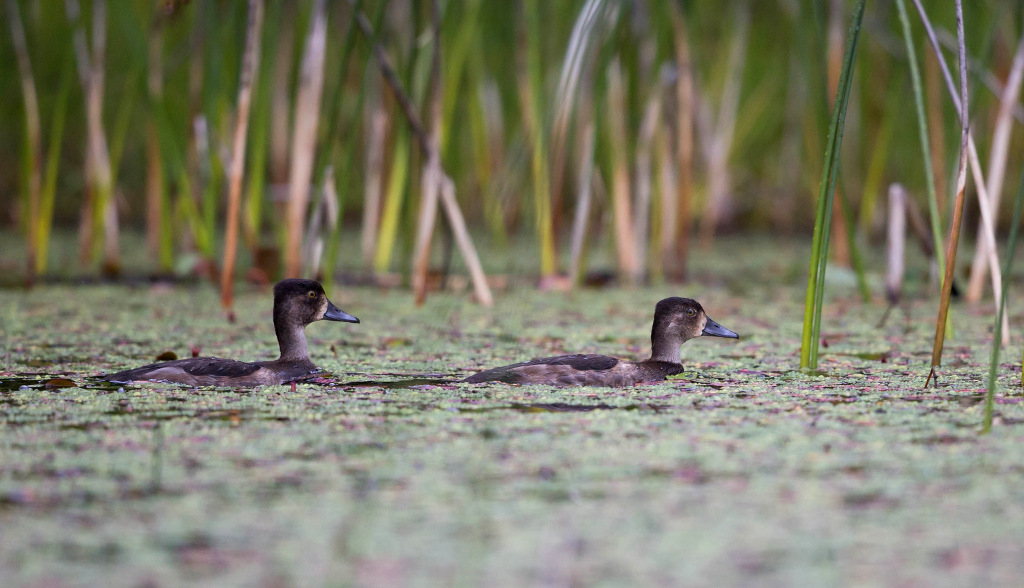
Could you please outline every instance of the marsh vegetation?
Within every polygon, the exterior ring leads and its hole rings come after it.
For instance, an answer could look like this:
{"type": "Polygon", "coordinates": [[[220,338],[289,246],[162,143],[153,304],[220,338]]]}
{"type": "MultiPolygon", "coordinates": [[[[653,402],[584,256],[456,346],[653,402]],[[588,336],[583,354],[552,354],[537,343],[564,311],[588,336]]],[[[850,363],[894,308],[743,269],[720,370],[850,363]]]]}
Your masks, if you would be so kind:
{"type": "Polygon", "coordinates": [[[0,584],[320,583],[343,576],[356,584],[649,584],[1011,583],[1024,572],[1024,497],[1018,489],[1022,439],[1020,275],[1012,268],[1023,197],[1024,4],[996,1],[855,0],[752,2],[576,0],[570,2],[358,0],[141,2],[4,0],[0,47],[0,193],[0,584]],[[310,326],[310,352],[324,373],[309,382],[249,390],[101,384],[94,376],[193,352],[254,361],[276,358],[268,284],[292,275],[322,279],[333,301],[363,320],[342,332],[310,326]],[[683,349],[685,373],[666,382],[619,389],[457,384],[478,369],[566,352],[646,358],[653,303],[672,294],[693,297],[742,339],[689,342],[683,349]]]}

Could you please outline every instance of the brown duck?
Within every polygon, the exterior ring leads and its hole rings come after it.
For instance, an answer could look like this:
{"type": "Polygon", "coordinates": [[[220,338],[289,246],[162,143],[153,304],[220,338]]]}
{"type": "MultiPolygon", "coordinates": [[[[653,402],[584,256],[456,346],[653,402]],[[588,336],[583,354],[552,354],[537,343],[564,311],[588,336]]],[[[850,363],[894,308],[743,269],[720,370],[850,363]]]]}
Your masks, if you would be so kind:
{"type": "Polygon", "coordinates": [[[477,383],[494,381],[515,384],[540,384],[558,386],[596,386],[621,387],[643,382],[660,381],[684,371],[680,361],[681,346],[689,339],[705,335],[738,339],[737,334],[710,319],[697,301],[688,298],[672,297],[657,302],[652,330],[652,354],[650,359],[637,362],[627,361],[608,356],[588,354],[548,357],[486,370],[466,378],[464,382],[477,383]]]}
{"type": "Polygon", "coordinates": [[[324,320],[359,323],[359,319],[346,313],[329,301],[321,285],[316,281],[300,279],[288,279],[277,283],[274,288],[273,319],[281,356],[276,360],[251,363],[214,357],[202,357],[162,362],[103,376],[102,379],[117,383],[126,383],[134,381],[166,381],[198,386],[246,387],[287,383],[308,377],[319,371],[309,358],[304,330],[305,326],[315,321],[324,320]]]}

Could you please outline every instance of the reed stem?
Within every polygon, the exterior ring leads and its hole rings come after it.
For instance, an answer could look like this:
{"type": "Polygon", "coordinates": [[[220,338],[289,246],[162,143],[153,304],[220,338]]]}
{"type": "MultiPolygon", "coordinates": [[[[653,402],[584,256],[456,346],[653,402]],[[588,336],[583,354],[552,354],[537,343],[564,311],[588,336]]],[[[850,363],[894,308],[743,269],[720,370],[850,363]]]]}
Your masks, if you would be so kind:
{"type": "Polygon", "coordinates": [[[956,199],[954,205],[954,212],[947,251],[945,272],[933,346],[931,368],[925,383],[925,387],[937,379],[936,368],[941,365],[941,355],[943,350],[945,326],[947,320],[955,262],[962,220],[967,177],[969,126],[967,85],[966,54],[964,35],[962,0],[956,0],[956,17],[959,48],[960,87],[959,108],[961,127],[961,135],[956,199]]]}
{"type": "Polygon", "coordinates": [[[858,0],[854,10],[853,20],[848,33],[843,65],[834,102],[827,140],[815,221],[805,306],[801,352],[801,369],[817,370],[821,310],[823,299],[824,282],[834,194],[839,164],[839,155],[852,79],[852,73],[865,4],[865,0],[858,0]]]}
{"type": "Polygon", "coordinates": [[[233,279],[237,250],[239,217],[246,150],[246,140],[253,85],[259,70],[260,44],[264,6],[263,0],[249,0],[244,54],[242,58],[234,134],[228,176],[229,181],[225,236],[224,253],[220,279],[222,307],[229,310],[233,307],[233,279]]]}
{"type": "MultiPolygon", "coordinates": [[[[1001,336],[1005,327],[1004,322],[1006,314],[1007,292],[1008,286],[1002,291],[995,324],[988,378],[982,430],[982,435],[991,432],[993,418],[995,390],[997,386],[999,361],[1001,349],[1001,336]]],[[[1024,171],[1018,190],[1011,219],[1011,224],[1006,255],[1004,262],[1003,275],[1007,278],[1008,283],[1011,275],[1012,263],[1015,253],[1021,220],[1021,213],[1024,208],[1024,171]]],[[[1024,368],[1022,368],[1022,386],[1024,386],[1024,368]]]]}

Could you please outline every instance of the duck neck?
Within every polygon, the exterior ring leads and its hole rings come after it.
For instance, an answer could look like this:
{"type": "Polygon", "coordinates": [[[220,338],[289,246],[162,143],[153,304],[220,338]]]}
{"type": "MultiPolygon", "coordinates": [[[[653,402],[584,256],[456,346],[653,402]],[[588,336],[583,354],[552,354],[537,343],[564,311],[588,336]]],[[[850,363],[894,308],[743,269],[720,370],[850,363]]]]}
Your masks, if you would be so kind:
{"type": "Polygon", "coordinates": [[[306,338],[304,332],[304,326],[294,321],[288,320],[282,316],[278,316],[277,308],[275,310],[274,323],[280,350],[280,360],[308,360],[308,352],[306,338]]]}
{"type": "Polygon", "coordinates": [[[652,350],[651,361],[657,361],[675,364],[680,364],[680,359],[681,347],[683,342],[680,337],[671,335],[665,331],[665,327],[655,323],[651,334],[652,350]]]}

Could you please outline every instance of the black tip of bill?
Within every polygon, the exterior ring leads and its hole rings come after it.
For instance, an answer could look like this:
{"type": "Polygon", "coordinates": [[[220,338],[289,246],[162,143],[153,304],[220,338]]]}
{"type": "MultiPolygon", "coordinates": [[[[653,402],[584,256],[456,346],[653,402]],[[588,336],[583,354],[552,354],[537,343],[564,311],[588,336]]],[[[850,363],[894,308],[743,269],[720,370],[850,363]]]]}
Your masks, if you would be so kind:
{"type": "Polygon", "coordinates": [[[332,303],[328,301],[328,307],[324,315],[324,319],[327,320],[355,323],[359,323],[361,321],[356,317],[351,315],[343,311],[332,303]]]}
{"type": "Polygon", "coordinates": [[[726,328],[714,321],[708,318],[705,326],[702,332],[702,335],[732,338],[739,338],[738,334],[726,328]]]}

